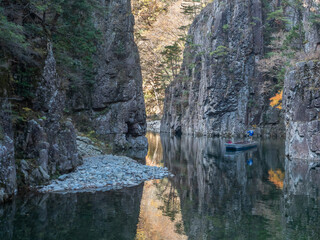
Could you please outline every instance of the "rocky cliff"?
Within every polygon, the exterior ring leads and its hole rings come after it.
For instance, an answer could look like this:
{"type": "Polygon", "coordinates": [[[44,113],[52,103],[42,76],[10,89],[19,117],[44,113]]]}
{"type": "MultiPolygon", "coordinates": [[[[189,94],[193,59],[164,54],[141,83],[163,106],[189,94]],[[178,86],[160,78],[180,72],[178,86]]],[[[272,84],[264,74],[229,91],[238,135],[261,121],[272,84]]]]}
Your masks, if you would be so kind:
{"type": "Polygon", "coordinates": [[[291,158],[319,160],[320,158],[320,90],[319,92],[320,84],[320,63],[317,61],[310,61],[308,62],[300,62],[287,73],[285,80],[284,98],[285,120],[287,130],[286,139],[286,154],[291,158]]]}
{"type": "Polygon", "coordinates": [[[12,44],[0,33],[0,102],[3,106],[0,111],[1,126],[0,131],[0,201],[15,192],[17,186],[32,187],[45,182],[57,175],[71,171],[83,161],[77,150],[76,131],[81,131],[101,138],[110,146],[115,146],[114,150],[141,149],[146,151],[147,141],[144,135],[146,131],[146,122],[139,54],[133,38],[133,29],[134,21],[131,11],[130,0],[102,0],[90,7],[88,1],[71,1],[60,3],[49,1],[48,5],[43,6],[33,2],[20,4],[16,2],[4,1],[0,2],[0,31],[4,23],[12,37],[12,44]],[[78,23],[73,20],[81,6],[91,10],[82,9],[82,14],[88,14],[89,20],[78,23]],[[82,45],[72,46],[73,42],[77,42],[82,45]],[[92,38],[93,42],[90,46],[87,41],[92,38]],[[70,31],[62,34],[63,29],[70,31]],[[75,25],[70,30],[70,23],[75,25]],[[69,38],[65,40],[65,33],[69,38]],[[62,10],[57,12],[58,7],[62,10]]]}
{"type": "Polygon", "coordinates": [[[96,69],[96,73],[93,85],[91,89],[79,87],[79,91],[71,91],[70,106],[73,112],[78,112],[73,115],[78,127],[84,131],[93,130],[101,137],[113,141],[118,149],[132,148],[146,148],[148,142],[144,136],[146,132],[146,118],[144,100],[142,86],[142,79],[138,49],[135,43],[133,34],[134,18],[131,12],[131,7],[130,0],[123,0],[119,1],[111,0],[101,0],[101,5],[107,10],[96,12],[94,21],[96,27],[102,34],[102,40],[99,44],[98,51],[95,61],[96,69]]]}
{"type": "Polygon", "coordinates": [[[1,108],[0,117],[0,203],[6,200],[13,195],[16,191],[17,186],[16,185],[16,173],[14,153],[13,131],[12,126],[10,110],[12,109],[7,99],[0,98],[0,104],[1,108]]]}
{"type": "MultiPolygon", "coordinates": [[[[281,38],[285,38],[285,45],[276,44],[275,48],[282,51],[286,47],[294,51],[299,51],[303,49],[307,53],[315,50],[319,37],[318,25],[311,20],[317,13],[318,5],[313,1],[305,1],[305,5],[296,1],[264,1],[256,0],[234,1],[225,0],[212,2],[197,16],[190,29],[184,56],[184,60],[180,75],[167,89],[162,124],[162,132],[172,132],[190,134],[221,135],[241,135],[248,129],[256,127],[257,134],[265,136],[276,135],[284,135],[283,112],[278,109],[270,107],[270,98],[277,92],[277,88],[283,86],[283,75],[285,62],[275,64],[279,71],[271,77],[261,72],[259,65],[262,58],[266,58],[266,54],[270,52],[270,39],[274,39],[275,33],[281,38]]],[[[271,54],[281,56],[281,53],[271,52],[271,54]]]]}
{"type": "Polygon", "coordinates": [[[263,16],[262,3],[258,0],[247,0],[245,1],[215,1],[207,6],[195,20],[190,29],[188,43],[184,55],[184,60],[180,78],[173,82],[166,92],[165,113],[162,122],[162,131],[172,131],[190,134],[195,133],[210,135],[237,135],[242,134],[253,125],[264,126],[268,133],[278,134],[277,126],[279,125],[280,114],[278,110],[268,108],[268,94],[267,89],[270,83],[266,82],[257,70],[256,63],[262,57],[264,49],[264,39],[262,30],[263,16]]]}
{"type": "Polygon", "coordinates": [[[65,119],[63,115],[63,110],[65,106],[65,92],[62,88],[62,78],[57,74],[56,65],[56,61],[54,56],[51,42],[47,43],[47,54],[41,79],[39,80],[34,99],[34,109],[40,117],[32,119],[23,124],[21,122],[17,127],[16,137],[17,155],[19,159],[19,171],[22,183],[28,186],[36,185],[42,182],[50,180],[50,176],[65,173],[72,170],[81,163],[81,159],[78,154],[76,140],[76,135],[74,126],[70,119],[65,119]]]}

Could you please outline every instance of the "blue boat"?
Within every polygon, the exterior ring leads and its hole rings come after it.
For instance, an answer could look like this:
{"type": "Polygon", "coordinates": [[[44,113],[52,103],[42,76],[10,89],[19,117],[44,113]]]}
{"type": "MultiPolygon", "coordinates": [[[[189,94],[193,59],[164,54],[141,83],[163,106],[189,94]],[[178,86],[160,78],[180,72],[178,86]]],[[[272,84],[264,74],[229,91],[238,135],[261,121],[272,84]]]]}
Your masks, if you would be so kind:
{"type": "Polygon", "coordinates": [[[255,142],[237,142],[235,143],[225,143],[226,149],[226,150],[231,151],[241,151],[257,147],[257,143],[255,142]]]}

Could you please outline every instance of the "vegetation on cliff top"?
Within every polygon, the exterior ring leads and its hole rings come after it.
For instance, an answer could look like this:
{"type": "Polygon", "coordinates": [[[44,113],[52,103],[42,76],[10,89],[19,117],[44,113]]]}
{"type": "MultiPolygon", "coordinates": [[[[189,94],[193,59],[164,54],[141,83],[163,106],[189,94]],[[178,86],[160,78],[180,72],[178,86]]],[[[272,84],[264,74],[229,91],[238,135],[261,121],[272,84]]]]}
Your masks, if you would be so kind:
{"type": "Polygon", "coordinates": [[[2,69],[5,68],[10,73],[11,85],[17,95],[24,98],[32,98],[33,94],[33,86],[36,78],[31,76],[39,74],[40,67],[46,54],[46,47],[47,41],[53,41],[58,70],[65,79],[75,85],[91,85],[93,82],[93,75],[94,71],[93,60],[100,34],[94,27],[93,20],[93,12],[99,10],[96,1],[92,0],[51,0],[47,1],[41,0],[33,0],[13,1],[1,0],[0,5],[0,60],[2,69]]]}

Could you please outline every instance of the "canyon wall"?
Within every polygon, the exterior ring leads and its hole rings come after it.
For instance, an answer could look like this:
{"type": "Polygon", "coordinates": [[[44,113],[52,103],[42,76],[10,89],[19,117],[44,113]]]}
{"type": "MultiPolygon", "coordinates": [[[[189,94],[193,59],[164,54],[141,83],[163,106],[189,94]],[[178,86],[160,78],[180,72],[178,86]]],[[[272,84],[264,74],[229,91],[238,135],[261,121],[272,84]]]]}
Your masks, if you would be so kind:
{"type": "MultiPolygon", "coordinates": [[[[8,43],[3,41],[4,36],[0,34],[0,83],[0,103],[2,107],[0,113],[0,202],[16,192],[17,186],[27,188],[34,187],[62,174],[69,172],[82,163],[82,159],[78,152],[76,139],[78,132],[99,138],[105,142],[110,151],[129,150],[147,150],[147,141],[144,135],[146,131],[146,122],[139,54],[133,38],[133,30],[134,20],[131,10],[130,0],[100,0],[93,13],[93,31],[97,31],[97,44],[92,63],[88,60],[93,74],[86,72],[81,75],[78,70],[85,69],[83,65],[90,57],[90,48],[84,58],[80,58],[79,49],[74,49],[70,56],[60,55],[66,51],[60,44],[68,44],[55,28],[59,24],[66,28],[66,19],[75,25],[67,16],[59,13],[54,17],[55,9],[47,9],[48,15],[45,19],[41,18],[41,8],[33,8],[31,4],[24,6],[15,2],[5,1],[1,2],[1,15],[15,34],[26,34],[18,36],[26,42],[16,44],[15,49],[8,43]],[[29,27],[31,23],[35,27],[39,27],[36,34],[29,27]],[[46,27],[40,24],[47,20],[46,27]],[[11,8],[17,10],[12,13],[11,8]]],[[[70,42],[85,39],[85,36],[69,36],[75,38],[70,42]]],[[[63,5],[67,10],[68,4],[79,3],[71,1],[63,5]]],[[[72,8],[67,11],[77,11],[72,8]]],[[[94,32],[84,32],[89,35],[94,32]]],[[[78,4],[88,4],[83,2],[78,4]]]]}
{"type": "Polygon", "coordinates": [[[115,143],[117,149],[134,148],[142,149],[147,147],[147,141],[144,135],[146,132],[146,118],[144,100],[142,86],[142,80],[139,53],[133,37],[134,18],[131,12],[131,7],[130,0],[123,0],[119,1],[111,0],[101,0],[101,6],[104,6],[105,11],[96,11],[94,19],[95,26],[102,34],[102,39],[98,46],[97,55],[95,59],[96,73],[92,88],[82,88],[78,86],[78,91],[69,91],[70,99],[69,106],[75,114],[73,118],[77,123],[79,130],[89,131],[93,130],[99,136],[115,143]]]}
{"type": "Polygon", "coordinates": [[[15,140],[16,144],[16,156],[18,160],[18,171],[20,178],[20,184],[28,186],[34,186],[49,180],[50,176],[62,174],[73,170],[74,168],[82,163],[81,157],[78,154],[76,140],[76,134],[75,129],[71,120],[63,116],[63,112],[65,105],[66,97],[65,92],[62,87],[62,78],[57,74],[56,63],[51,42],[47,43],[47,54],[41,79],[39,80],[34,99],[34,110],[37,111],[38,117],[23,123],[18,123],[15,140]]]}
{"type": "Polygon", "coordinates": [[[6,99],[0,97],[0,104],[1,108],[0,115],[0,124],[1,122],[0,129],[0,203],[6,200],[12,195],[16,192],[16,173],[14,153],[13,131],[12,126],[10,110],[10,105],[6,99]]]}
{"type": "Polygon", "coordinates": [[[320,160],[320,81],[320,65],[319,61],[310,61],[308,62],[301,62],[287,72],[285,80],[284,98],[285,120],[287,130],[286,139],[286,154],[291,158],[315,160],[320,160]]]}
{"type": "Polygon", "coordinates": [[[313,53],[319,40],[319,27],[312,19],[318,12],[318,4],[314,1],[304,1],[304,4],[296,1],[272,1],[268,2],[257,0],[233,1],[226,0],[212,2],[196,17],[190,29],[184,54],[184,59],[179,78],[175,79],[167,89],[161,131],[188,134],[198,134],[224,136],[241,136],[249,129],[255,128],[258,136],[285,136],[284,116],[283,109],[270,107],[270,99],[278,90],[282,89],[284,76],[280,73],[285,71],[286,64],[294,57],[288,57],[287,63],[283,62],[275,63],[278,72],[271,77],[260,70],[259,66],[262,59],[271,59],[268,65],[272,64],[272,54],[282,58],[281,51],[285,54],[285,47],[305,55],[313,53]],[[277,37],[285,39],[281,44],[272,42],[277,37]],[[272,53],[272,43],[277,50],[272,53]]]}
{"type": "Polygon", "coordinates": [[[275,135],[282,134],[280,129],[281,123],[281,115],[279,110],[270,108],[268,102],[269,98],[268,91],[270,85],[257,70],[256,62],[264,55],[264,38],[262,30],[263,18],[262,2],[258,0],[248,0],[244,1],[215,1],[204,9],[195,20],[189,32],[189,37],[184,56],[184,60],[179,79],[175,80],[166,91],[165,112],[162,122],[162,132],[172,131],[190,134],[197,133],[208,135],[242,135],[246,130],[254,125],[261,126],[259,133],[275,135]]]}

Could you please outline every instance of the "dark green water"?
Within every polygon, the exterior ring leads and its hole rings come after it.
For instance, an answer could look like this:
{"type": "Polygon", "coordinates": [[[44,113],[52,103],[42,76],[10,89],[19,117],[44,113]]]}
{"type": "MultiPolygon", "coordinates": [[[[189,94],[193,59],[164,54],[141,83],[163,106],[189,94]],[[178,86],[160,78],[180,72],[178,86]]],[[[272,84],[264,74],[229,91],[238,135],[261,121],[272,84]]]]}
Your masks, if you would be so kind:
{"type": "Polygon", "coordinates": [[[316,169],[309,169],[308,164],[286,160],[284,154],[284,142],[275,140],[261,142],[258,148],[238,154],[225,153],[222,140],[214,139],[185,137],[177,138],[148,134],[150,146],[146,162],[151,165],[166,166],[175,176],[174,178],[148,182],[137,187],[119,191],[94,193],[30,195],[16,198],[13,203],[0,207],[0,240],[32,239],[67,240],[143,239],[251,239],[320,239],[320,171],[316,169]]]}

